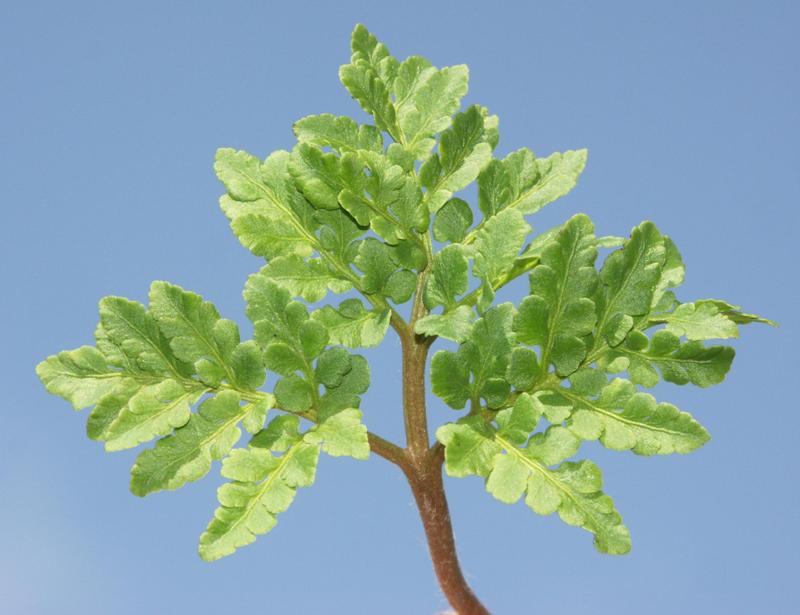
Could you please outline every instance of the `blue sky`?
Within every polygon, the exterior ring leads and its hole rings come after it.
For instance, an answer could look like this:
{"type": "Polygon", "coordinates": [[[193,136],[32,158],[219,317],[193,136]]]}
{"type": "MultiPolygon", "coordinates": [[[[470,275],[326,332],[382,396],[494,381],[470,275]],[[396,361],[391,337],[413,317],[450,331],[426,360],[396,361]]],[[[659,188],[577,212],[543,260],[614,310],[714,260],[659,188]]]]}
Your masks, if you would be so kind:
{"type": "MultiPolygon", "coordinates": [[[[800,430],[796,388],[798,187],[800,11],[793,2],[550,3],[406,2],[398,3],[137,2],[4,2],[0,12],[0,166],[5,234],[0,259],[4,283],[3,417],[0,433],[0,611],[29,615],[256,612],[367,615],[431,614],[447,606],[436,585],[412,498],[398,471],[383,461],[323,460],[315,487],[303,491],[272,533],[226,560],[206,565],[196,555],[196,541],[214,509],[218,474],[176,492],[136,498],[126,488],[135,450],[110,455],[84,437],[84,418],[44,391],[32,369],[45,355],[90,342],[99,298],[110,293],[143,300],[151,279],[166,279],[202,294],[247,330],[240,288],[260,262],[237,244],[215,203],[222,190],[212,172],[214,150],[224,145],[261,154],[292,146],[291,122],[313,112],[362,115],[337,80],[337,67],[348,60],[348,36],[355,22],[365,22],[399,57],[422,54],[439,66],[467,62],[472,70],[468,101],[484,104],[501,117],[501,154],[526,145],[539,154],[588,146],[589,164],[575,191],[530,220],[541,231],[581,210],[592,216],[600,234],[625,234],[642,219],[652,219],[676,241],[689,267],[680,298],[723,298],[780,321],[781,329],[749,328],[734,343],[739,355],[725,384],[708,390],[659,386],[658,396],[692,412],[712,432],[712,443],[688,457],[645,458],[586,447],[605,472],[606,486],[633,532],[634,550],[616,559],[594,552],[589,534],[488,497],[478,479],[446,480],[463,566],[476,591],[496,613],[789,613],[795,609],[799,557],[796,437],[800,430]]],[[[398,343],[389,337],[383,347],[369,352],[374,384],[362,403],[371,429],[399,436],[398,343]]],[[[437,425],[455,415],[431,396],[430,420],[437,425]]],[[[505,298],[518,301],[524,292],[517,286],[505,298]]]]}

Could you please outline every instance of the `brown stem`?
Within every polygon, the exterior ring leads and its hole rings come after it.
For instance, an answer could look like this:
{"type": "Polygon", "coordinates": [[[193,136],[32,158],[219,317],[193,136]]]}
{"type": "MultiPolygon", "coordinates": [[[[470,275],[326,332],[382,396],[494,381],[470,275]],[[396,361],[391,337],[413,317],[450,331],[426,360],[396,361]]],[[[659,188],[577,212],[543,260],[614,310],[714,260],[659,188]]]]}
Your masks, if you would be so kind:
{"type": "Polygon", "coordinates": [[[419,342],[414,334],[410,332],[401,337],[402,350],[403,402],[407,449],[411,456],[412,460],[421,460],[428,454],[429,440],[425,401],[425,372],[427,353],[430,345],[427,341],[419,342]]]}
{"type": "Polygon", "coordinates": [[[444,595],[460,615],[489,615],[489,611],[482,605],[465,580],[458,561],[450,516],[442,479],[443,447],[435,445],[430,448],[425,398],[425,371],[427,354],[433,339],[413,335],[413,325],[424,309],[421,303],[415,303],[410,327],[401,336],[403,356],[403,400],[407,447],[404,453],[406,461],[400,465],[407,478],[419,509],[436,575],[444,595]]]}
{"type": "Polygon", "coordinates": [[[387,460],[403,468],[407,461],[404,449],[371,432],[368,432],[368,438],[370,450],[385,458],[387,460]]]}
{"type": "MultiPolygon", "coordinates": [[[[432,450],[422,464],[417,464],[405,471],[420,513],[436,575],[443,593],[459,615],[490,615],[488,611],[472,591],[462,573],[457,555],[450,516],[442,479],[442,456],[432,450]]],[[[434,449],[440,453],[442,449],[434,449]]]]}

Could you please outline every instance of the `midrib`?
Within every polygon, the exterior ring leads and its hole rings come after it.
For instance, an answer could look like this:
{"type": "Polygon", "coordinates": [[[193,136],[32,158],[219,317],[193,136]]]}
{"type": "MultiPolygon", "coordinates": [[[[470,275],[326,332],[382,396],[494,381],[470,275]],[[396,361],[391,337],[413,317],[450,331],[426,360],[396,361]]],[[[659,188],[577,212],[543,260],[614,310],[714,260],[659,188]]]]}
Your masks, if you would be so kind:
{"type": "Polygon", "coordinates": [[[571,394],[567,389],[559,388],[557,392],[577,403],[581,404],[598,413],[628,425],[649,431],[655,431],[681,437],[687,437],[685,433],[668,429],[663,427],[654,426],[632,420],[610,410],[594,405],[590,400],[571,394]]]}
{"type": "Polygon", "coordinates": [[[554,487],[559,491],[567,496],[574,504],[578,508],[582,511],[585,516],[593,521],[594,528],[598,531],[605,526],[597,517],[593,511],[584,506],[571,490],[555,479],[547,468],[536,461],[522,454],[523,453],[512,444],[496,434],[495,438],[507,452],[519,460],[533,471],[537,472],[541,475],[554,487]]]}

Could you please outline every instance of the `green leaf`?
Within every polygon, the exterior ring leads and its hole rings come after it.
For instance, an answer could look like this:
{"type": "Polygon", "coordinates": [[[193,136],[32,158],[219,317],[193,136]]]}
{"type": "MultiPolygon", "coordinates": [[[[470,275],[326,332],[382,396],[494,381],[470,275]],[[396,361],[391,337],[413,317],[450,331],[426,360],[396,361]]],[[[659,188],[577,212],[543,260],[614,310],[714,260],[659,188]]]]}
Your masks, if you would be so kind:
{"type": "MultiPolygon", "coordinates": [[[[534,268],[530,276],[531,294],[521,302],[514,326],[517,338],[522,342],[541,347],[541,364],[545,366],[551,361],[559,375],[567,375],[577,369],[586,356],[587,348],[584,338],[593,332],[596,318],[594,302],[590,299],[597,285],[597,273],[594,267],[596,252],[592,223],[585,215],[579,215],[572,218],[542,251],[539,265],[534,268]]],[[[500,219],[501,214],[492,220],[500,219]]]]}
{"type": "Polygon", "coordinates": [[[493,430],[487,426],[481,417],[474,416],[464,418],[456,423],[447,423],[436,430],[436,439],[445,446],[445,468],[449,476],[458,477],[473,475],[486,477],[491,472],[494,458],[502,449],[493,437],[493,430]]]}
{"type": "Polygon", "coordinates": [[[620,554],[630,551],[630,536],[610,498],[602,492],[602,481],[599,469],[589,461],[565,462],[553,470],[548,467],[560,462],[577,450],[576,438],[564,427],[552,427],[542,434],[536,434],[527,447],[521,447],[497,432],[479,417],[468,417],[456,423],[446,424],[437,430],[437,439],[445,445],[445,469],[449,475],[458,477],[472,475],[485,476],[487,491],[505,503],[514,503],[527,491],[526,503],[533,511],[544,515],[557,512],[565,523],[579,526],[594,534],[596,548],[603,553],[620,554]]]}
{"type": "MultiPolygon", "coordinates": [[[[426,232],[429,224],[429,212],[422,202],[423,195],[417,180],[406,174],[402,168],[380,153],[364,152],[362,156],[369,172],[367,183],[367,191],[371,196],[374,203],[373,208],[383,215],[389,213],[403,231],[403,236],[407,237],[412,235],[414,230],[426,232]]],[[[381,235],[382,226],[376,226],[373,220],[373,229],[381,235]]]]}
{"type": "Polygon", "coordinates": [[[483,279],[492,284],[500,280],[512,267],[531,228],[518,211],[514,210],[508,210],[488,220],[477,234],[474,242],[475,258],[473,272],[476,276],[483,279]]]}
{"type": "Polygon", "coordinates": [[[515,503],[524,494],[530,474],[529,469],[512,456],[498,452],[491,461],[491,469],[486,482],[486,490],[500,501],[509,504],[515,503]]]}
{"type": "MultiPolygon", "coordinates": [[[[397,244],[401,239],[414,236],[417,230],[426,230],[428,225],[428,212],[421,203],[422,193],[417,181],[382,153],[360,150],[357,154],[348,152],[339,157],[334,154],[325,153],[315,146],[300,143],[294,150],[289,170],[306,198],[319,210],[315,218],[324,224],[331,214],[322,216],[323,212],[336,211],[341,215],[350,215],[356,223],[364,227],[371,226],[373,230],[391,244],[397,244]],[[348,213],[339,211],[340,204],[348,213]]],[[[339,261],[348,262],[352,259],[346,246],[338,245],[334,251],[339,261]]],[[[363,233],[361,229],[354,228],[348,234],[348,240],[363,233]]],[[[324,237],[320,234],[320,247],[330,250],[325,244],[324,237]]]]}
{"type": "Polygon", "coordinates": [[[633,317],[645,315],[649,312],[657,286],[661,279],[666,256],[665,242],[662,236],[651,222],[645,222],[634,229],[623,249],[615,251],[606,259],[600,274],[601,283],[594,298],[598,316],[596,347],[599,341],[604,340],[613,346],[620,343],[633,325],[633,317]]]}
{"type": "Polygon", "coordinates": [[[735,354],[734,349],[726,346],[705,346],[699,341],[681,342],[677,336],[665,329],[656,332],[650,340],[641,332],[632,330],[624,343],[612,349],[607,349],[599,356],[598,363],[605,370],[615,372],[627,370],[629,377],[634,383],[649,387],[655,386],[658,382],[658,370],[666,381],[681,385],[689,383],[702,387],[707,387],[721,382],[729,370],[735,354]]]}
{"type": "Polygon", "coordinates": [[[247,303],[246,312],[255,327],[255,338],[263,347],[275,340],[292,341],[296,340],[295,330],[308,318],[306,309],[302,304],[292,301],[288,291],[260,272],[248,277],[243,294],[247,303]]]}
{"type": "Polygon", "coordinates": [[[415,171],[415,161],[413,156],[399,143],[394,142],[387,147],[385,153],[387,159],[393,164],[398,166],[406,173],[413,175],[413,171],[415,171]]]}
{"type": "Polygon", "coordinates": [[[235,376],[237,385],[240,389],[255,391],[265,383],[265,369],[262,354],[257,343],[251,339],[236,346],[230,356],[230,362],[231,370],[235,376]]]}
{"type": "Polygon", "coordinates": [[[621,379],[615,379],[604,387],[596,399],[591,399],[563,389],[558,392],[574,404],[573,411],[568,423],[571,430],[582,439],[591,440],[599,439],[605,447],[616,450],[630,450],[641,455],[687,453],[697,449],[711,439],[704,428],[687,413],[670,404],[657,402],[651,395],[637,392],[633,384],[621,379]]]}
{"type": "Polygon", "coordinates": [[[535,236],[527,245],[520,255],[520,259],[525,259],[538,261],[541,257],[543,249],[552,242],[565,225],[558,225],[543,232],[535,236]]]}
{"type": "Polygon", "coordinates": [[[451,311],[441,314],[431,314],[416,321],[414,329],[415,333],[431,337],[438,336],[458,342],[462,342],[468,339],[472,330],[474,316],[472,308],[468,306],[459,306],[451,311]]]}
{"type": "Polygon", "coordinates": [[[270,395],[269,396],[251,403],[245,407],[245,414],[243,418],[242,423],[245,428],[249,433],[254,434],[258,433],[264,426],[268,410],[270,409],[274,400],[274,396],[270,395]]]}
{"type": "Polygon", "coordinates": [[[451,307],[455,305],[457,297],[465,293],[468,289],[469,279],[467,259],[464,255],[462,245],[448,245],[434,256],[431,274],[427,279],[424,291],[424,302],[429,309],[441,305],[451,307]]]}
{"type": "Polygon", "coordinates": [[[513,342],[512,323],[514,315],[513,306],[508,302],[489,309],[473,324],[469,339],[464,342],[456,353],[448,351],[438,351],[433,358],[431,368],[431,378],[434,393],[439,396],[451,407],[458,409],[463,407],[467,399],[471,399],[475,404],[481,398],[486,399],[488,405],[492,408],[500,407],[510,394],[510,386],[505,376],[513,342]]]}
{"type": "Polygon", "coordinates": [[[428,190],[425,200],[429,211],[436,212],[451,198],[452,194],[468,186],[478,175],[491,158],[492,146],[485,139],[483,114],[480,107],[472,106],[465,111],[454,116],[451,127],[441,134],[438,153],[431,156],[420,169],[420,178],[422,183],[428,190]]]}
{"type": "Polygon", "coordinates": [[[422,202],[422,191],[416,179],[406,173],[402,167],[396,164],[388,157],[380,153],[361,151],[359,159],[365,166],[369,174],[357,182],[343,183],[343,189],[339,196],[340,204],[363,226],[370,224],[375,233],[393,245],[404,238],[416,238],[416,231],[426,231],[429,223],[428,210],[422,202]]]}
{"type": "Polygon", "coordinates": [[[351,271],[347,264],[353,261],[357,248],[358,243],[356,239],[364,234],[364,230],[360,228],[347,212],[341,209],[336,211],[330,210],[318,211],[315,216],[321,225],[319,232],[319,241],[322,254],[333,260],[338,266],[339,270],[349,278],[351,271]]]}
{"type": "Polygon", "coordinates": [[[361,277],[362,290],[367,294],[381,294],[389,298],[396,303],[403,303],[409,299],[413,293],[416,286],[417,276],[411,271],[399,268],[394,248],[373,238],[367,238],[361,242],[355,261],[356,266],[365,274],[361,277]]]}
{"type": "Polygon", "coordinates": [[[368,364],[365,358],[359,355],[350,355],[350,369],[344,373],[338,384],[325,384],[325,391],[320,400],[318,417],[322,422],[343,410],[356,408],[360,407],[360,396],[368,390],[370,382],[370,373],[368,364]]]}
{"type": "Polygon", "coordinates": [[[513,349],[510,355],[505,377],[509,384],[518,390],[526,391],[532,388],[537,377],[540,373],[540,367],[537,355],[533,350],[523,347],[518,347],[513,349]]]}
{"type": "Polygon", "coordinates": [[[615,248],[623,246],[625,242],[625,238],[617,236],[605,236],[596,238],[596,246],[599,248],[615,248]]]}
{"type": "Polygon", "coordinates": [[[775,321],[759,316],[752,314],[742,313],[740,307],[733,305],[721,300],[708,299],[694,302],[697,305],[713,304],[728,318],[739,324],[759,323],[777,327],[778,325],[775,321]]]}
{"type": "Polygon", "coordinates": [[[244,151],[237,151],[230,148],[221,148],[217,150],[214,167],[217,176],[225,186],[232,200],[243,202],[250,202],[257,201],[263,197],[265,189],[262,185],[263,179],[267,174],[260,159],[244,151]]]}
{"type": "Polygon", "coordinates": [[[381,311],[367,310],[359,299],[347,299],[336,308],[328,305],[312,313],[312,318],[324,325],[328,332],[332,343],[339,344],[352,348],[377,346],[383,339],[390,323],[390,314],[388,310],[381,311]]]}
{"type": "Polygon", "coordinates": [[[512,331],[512,323],[515,312],[512,304],[504,303],[494,306],[486,311],[483,315],[475,324],[471,340],[473,345],[479,352],[481,356],[487,359],[497,359],[505,357],[511,350],[514,338],[512,331]]]}
{"type": "Polygon", "coordinates": [[[446,404],[455,409],[462,409],[470,397],[470,372],[468,363],[464,353],[439,350],[433,356],[431,361],[430,378],[434,394],[441,398],[446,404]]]}
{"type": "Polygon", "coordinates": [[[536,428],[541,416],[541,411],[530,395],[524,393],[515,400],[513,407],[499,411],[495,417],[498,427],[498,435],[518,446],[524,445],[528,440],[531,434],[536,428]]]}
{"type": "Polygon", "coordinates": [[[294,296],[301,297],[309,302],[317,302],[324,298],[328,291],[341,293],[351,289],[352,285],[349,280],[331,271],[321,259],[313,259],[305,260],[297,256],[275,258],[261,270],[260,274],[284,287],[294,296]]]}
{"type": "MultiPolygon", "coordinates": [[[[404,238],[414,236],[415,230],[426,230],[428,225],[428,212],[421,203],[422,192],[415,179],[405,173],[403,169],[381,153],[359,150],[358,154],[346,153],[340,157],[324,152],[312,145],[300,144],[294,149],[289,170],[306,198],[321,211],[338,210],[340,205],[363,227],[371,226],[374,231],[388,242],[394,245],[404,238]]],[[[350,260],[347,250],[340,247],[336,252],[345,263],[350,260]]],[[[324,223],[324,219],[317,214],[317,218],[324,223]]],[[[354,235],[363,233],[359,230],[354,235]]]]}
{"type": "Polygon", "coordinates": [[[313,444],[321,444],[322,450],[332,456],[348,456],[363,460],[368,459],[370,450],[367,435],[367,430],[361,421],[362,414],[358,409],[348,408],[334,414],[322,422],[314,429],[307,433],[304,440],[313,444]]]}
{"type": "Polygon", "coordinates": [[[175,356],[182,360],[196,365],[204,381],[215,384],[223,379],[251,390],[258,388],[264,381],[264,373],[259,354],[250,351],[240,343],[238,328],[232,321],[221,319],[215,307],[198,295],[166,282],[157,281],[152,284],[150,291],[150,309],[161,330],[168,339],[175,356]]]}
{"type": "Polygon", "coordinates": [[[317,242],[314,233],[318,226],[311,206],[296,189],[288,172],[290,153],[283,151],[274,152],[264,162],[246,152],[223,148],[217,151],[215,171],[228,190],[228,195],[220,200],[221,208],[230,221],[232,229],[243,245],[256,255],[268,258],[293,254],[304,257],[309,256],[316,247],[317,242]]]}
{"type": "Polygon", "coordinates": [[[313,250],[310,238],[295,226],[291,220],[283,214],[275,214],[273,208],[268,205],[266,201],[257,201],[253,203],[242,204],[223,196],[220,200],[220,206],[231,223],[231,228],[243,246],[255,255],[269,259],[283,255],[298,255],[304,257],[310,255],[313,250]]]}
{"type": "Polygon", "coordinates": [[[580,446],[580,439],[568,429],[559,425],[552,425],[544,432],[537,433],[532,436],[528,444],[528,455],[538,460],[545,465],[550,466],[555,465],[576,454],[580,446]]]}
{"type": "MultiPolygon", "coordinates": [[[[204,357],[183,355],[184,360],[195,359],[196,372],[204,382],[197,381],[190,365],[176,357],[165,333],[176,334],[175,323],[169,323],[162,329],[154,314],[161,305],[156,301],[155,309],[147,310],[139,303],[118,297],[106,297],[100,303],[100,324],[95,332],[99,350],[87,347],[51,358],[40,366],[40,373],[48,385],[77,404],[95,405],[87,421],[87,434],[90,438],[105,441],[106,450],[115,451],[134,447],[143,442],[166,435],[190,421],[190,407],[203,394],[219,384],[221,367],[204,357]]],[[[232,322],[220,320],[211,304],[196,303],[197,310],[207,312],[217,350],[223,348],[224,368],[236,377],[231,382],[244,389],[254,390],[264,382],[264,369],[260,352],[253,342],[238,343],[238,332],[232,322]]],[[[165,283],[156,283],[180,299],[201,302],[200,298],[165,283]]],[[[190,352],[191,342],[181,344],[181,352],[190,352]]]]}
{"type": "Polygon", "coordinates": [[[396,112],[390,98],[386,86],[376,74],[366,66],[349,64],[341,66],[339,72],[339,77],[341,82],[363,109],[375,119],[375,124],[380,130],[384,130],[394,137],[400,135],[400,130],[397,125],[396,112]]]}
{"type": "Polygon", "coordinates": [[[74,409],[78,410],[89,407],[97,403],[105,396],[113,391],[124,374],[110,368],[104,356],[95,347],[83,346],[74,350],[61,352],[48,358],[37,366],[36,373],[49,392],[65,399],[71,403],[74,409]]]}
{"type": "Polygon", "coordinates": [[[494,150],[499,143],[499,117],[496,115],[490,115],[487,107],[480,106],[479,107],[484,118],[484,139],[490,146],[494,150]]]}
{"type": "Polygon", "coordinates": [[[469,73],[467,66],[463,65],[453,66],[431,71],[416,59],[410,58],[400,66],[398,74],[404,77],[399,82],[395,82],[395,92],[398,101],[402,103],[398,110],[398,118],[401,129],[407,143],[407,149],[418,159],[425,159],[435,142],[433,135],[447,129],[451,123],[451,115],[459,108],[461,98],[467,93],[469,73]]]}
{"type": "Polygon", "coordinates": [[[545,158],[536,158],[536,169],[532,176],[523,174],[523,180],[518,191],[512,188],[513,200],[506,206],[517,208],[525,214],[533,213],[571,191],[576,184],[578,178],[585,167],[588,153],[584,148],[580,150],[569,150],[563,153],[555,153],[545,158]]]}
{"type": "Polygon", "coordinates": [[[777,326],[773,321],[755,315],[742,313],[737,306],[733,306],[724,301],[714,300],[702,300],[689,303],[679,304],[671,313],[650,315],[649,324],[666,324],[666,330],[678,336],[684,336],[690,340],[725,339],[739,337],[738,325],[756,322],[777,326]]]}
{"type": "Polygon", "coordinates": [[[125,365],[130,371],[140,371],[152,374],[171,374],[177,377],[187,376],[191,371],[174,356],[167,339],[162,333],[152,314],[148,312],[142,304],[120,297],[104,297],[99,304],[100,321],[104,337],[116,346],[129,360],[125,365]]]}
{"type": "Polygon", "coordinates": [[[571,403],[562,396],[555,392],[546,390],[544,391],[537,391],[531,395],[531,397],[538,411],[552,424],[560,424],[570,417],[572,409],[571,403]]]}
{"type": "Polygon", "coordinates": [[[361,173],[363,166],[355,155],[349,154],[339,157],[332,153],[325,153],[318,147],[305,143],[299,143],[292,151],[288,169],[297,186],[309,202],[316,208],[336,210],[339,206],[339,192],[351,184],[355,190],[363,187],[364,179],[361,173]]]}
{"type": "Polygon", "coordinates": [[[308,320],[308,313],[306,307],[301,303],[290,300],[288,292],[284,289],[267,280],[267,284],[261,284],[266,279],[254,273],[248,280],[245,290],[245,297],[248,302],[248,314],[253,321],[255,339],[265,350],[274,342],[281,342],[290,347],[290,351],[301,358],[304,354],[299,346],[298,332],[300,327],[308,320]]]}
{"type": "Polygon", "coordinates": [[[126,377],[119,380],[114,388],[108,393],[102,396],[92,410],[87,420],[86,431],[89,438],[95,440],[103,440],[109,427],[125,409],[130,400],[147,385],[133,378],[126,377]]]}
{"type": "Polygon", "coordinates": [[[396,110],[390,98],[389,88],[397,69],[397,61],[392,58],[384,45],[380,43],[360,24],[353,32],[351,64],[341,66],[339,70],[340,81],[366,112],[374,117],[377,127],[398,139],[401,130],[397,125],[396,110]]]}
{"type": "Polygon", "coordinates": [[[437,71],[428,60],[420,56],[410,56],[399,64],[392,86],[392,92],[395,98],[394,104],[399,116],[403,117],[415,110],[415,100],[418,92],[437,71]]]}
{"type": "Polygon", "coordinates": [[[571,191],[586,164],[587,150],[570,150],[563,153],[555,153],[545,158],[537,159],[529,149],[523,148],[508,155],[505,159],[492,161],[478,178],[479,200],[479,207],[487,219],[507,208],[517,209],[525,215],[534,213],[546,205],[571,191]]]}
{"type": "Polygon", "coordinates": [[[685,274],[685,267],[677,247],[671,239],[666,236],[662,236],[665,252],[664,263],[661,269],[660,278],[653,293],[651,304],[653,310],[658,311],[663,311],[672,306],[674,299],[674,294],[667,289],[679,286],[684,280],[685,274]]]}
{"type": "Polygon", "coordinates": [[[452,198],[445,203],[438,212],[434,220],[432,231],[435,239],[440,242],[461,243],[466,236],[467,231],[473,222],[473,215],[471,207],[463,200],[456,198],[452,198]]]}
{"type": "Polygon", "coordinates": [[[278,406],[283,409],[292,412],[302,413],[310,409],[314,400],[314,392],[312,387],[308,381],[296,374],[291,374],[278,381],[275,387],[275,395],[278,406]]]}
{"type": "Polygon", "coordinates": [[[221,558],[254,541],[257,535],[270,531],[276,525],[276,515],[287,509],[293,500],[297,488],[313,485],[320,449],[333,456],[349,456],[365,460],[369,454],[366,428],[362,425],[360,410],[348,408],[330,416],[304,434],[300,434],[298,417],[288,415],[277,417],[270,422],[269,426],[254,437],[250,448],[234,450],[223,462],[222,475],[234,481],[219,488],[218,497],[221,505],[200,541],[200,556],[209,561],[221,558]]]}
{"type": "Polygon", "coordinates": [[[724,315],[716,305],[708,303],[686,303],[678,306],[673,312],[662,317],[657,321],[666,323],[666,330],[679,337],[684,336],[690,340],[724,339],[738,337],[738,328],[735,322],[724,315]]]}
{"type": "Polygon", "coordinates": [[[261,430],[254,435],[249,444],[251,447],[255,447],[268,449],[274,452],[284,452],[301,440],[302,436],[299,431],[300,423],[300,419],[297,415],[283,414],[273,418],[266,427],[261,430]]]}
{"type": "Polygon", "coordinates": [[[247,314],[254,322],[256,341],[263,347],[265,361],[269,369],[284,376],[275,386],[275,393],[279,406],[286,410],[303,413],[309,410],[317,400],[317,384],[315,380],[315,371],[312,365],[313,360],[322,354],[331,336],[323,323],[310,319],[305,305],[291,300],[287,291],[259,273],[249,277],[244,294],[248,303],[247,314]],[[294,372],[302,372],[302,377],[294,372]]]}
{"type": "Polygon", "coordinates": [[[233,391],[223,391],[201,403],[198,413],[192,415],[188,422],[172,435],[158,441],[154,447],[140,453],[131,472],[131,490],[135,495],[142,496],[161,490],[173,490],[205,476],[210,469],[212,460],[220,459],[227,454],[240,438],[241,433],[237,425],[244,413],[239,394],[233,391]]]}
{"type": "Polygon", "coordinates": [[[594,544],[598,551],[610,554],[624,554],[629,552],[631,547],[629,531],[623,524],[610,498],[602,492],[602,479],[600,469],[590,461],[577,462],[565,462],[555,470],[547,472],[531,473],[527,486],[526,505],[539,514],[548,514],[556,511],[565,523],[582,527],[595,535],[594,544]]]}
{"type": "Polygon", "coordinates": [[[398,70],[398,61],[392,57],[386,45],[382,43],[361,24],[356,24],[351,37],[352,63],[363,63],[380,76],[382,80],[388,84],[392,83],[398,70]]]}
{"type": "Polygon", "coordinates": [[[416,240],[400,240],[396,245],[392,246],[394,257],[398,265],[406,269],[411,270],[421,271],[427,267],[428,263],[428,258],[423,247],[416,240]]]}
{"type": "Polygon", "coordinates": [[[182,385],[173,380],[166,380],[160,383],[140,388],[121,409],[119,413],[103,432],[106,451],[116,451],[134,447],[158,437],[170,434],[175,428],[179,428],[186,424],[191,414],[191,406],[201,395],[203,391],[186,390],[182,385]]]}
{"type": "Polygon", "coordinates": [[[484,314],[492,305],[495,299],[495,289],[494,285],[489,283],[485,280],[481,280],[481,284],[479,288],[479,295],[476,303],[476,307],[479,314],[484,314]]]}
{"type": "Polygon", "coordinates": [[[343,348],[339,347],[330,347],[321,353],[317,360],[315,371],[315,377],[316,381],[325,385],[325,386],[334,388],[341,385],[344,375],[352,369],[352,362],[350,353],[343,348]]]}
{"type": "Polygon", "coordinates": [[[510,199],[511,187],[509,174],[503,161],[493,158],[480,174],[478,178],[478,207],[487,219],[502,210],[510,199]]]}
{"type": "Polygon", "coordinates": [[[379,152],[383,151],[383,137],[376,127],[368,125],[360,125],[354,120],[348,117],[336,116],[328,114],[306,116],[297,121],[293,126],[294,132],[300,142],[313,144],[322,147],[330,147],[342,154],[347,151],[367,150],[379,152]]]}
{"type": "Polygon", "coordinates": [[[199,553],[205,561],[212,561],[233,553],[237,549],[255,541],[257,535],[269,532],[276,524],[276,515],[286,510],[294,499],[297,488],[312,485],[315,478],[320,447],[300,440],[281,456],[275,457],[268,450],[257,448],[237,449],[223,463],[223,475],[235,481],[219,487],[218,496],[221,505],[215,512],[214,517],[200,538],[199,553]]]}

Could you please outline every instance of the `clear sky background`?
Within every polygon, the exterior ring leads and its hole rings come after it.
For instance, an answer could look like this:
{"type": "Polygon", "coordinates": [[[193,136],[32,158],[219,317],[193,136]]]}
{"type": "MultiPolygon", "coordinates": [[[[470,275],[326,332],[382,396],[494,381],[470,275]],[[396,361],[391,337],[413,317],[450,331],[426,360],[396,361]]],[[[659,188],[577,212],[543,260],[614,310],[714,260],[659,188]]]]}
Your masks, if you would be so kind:
{"type": "MultiPolygon", "coordinates": [[[[144,301],[151,279],[166,279],[202,294],[247,330],[241,286],[260,263],[235,240],[215,202],[222,190],[211,167],[218,146],[240,147],[262,156],[293,144],[291,122],[313,112],[362,115],[337,80],[337,67],[349,60],[348,37],[355,22],[364,22],[400,57],[421,53],[439,66],[467,62],[472,70],[468,101],[484,104],[501,117],[500,154],[528,145],[538,154],[588,146],[590,160],[576,191],[530,220],[541,231],[581,210],[594,218],[600,234],[625,234],[642,219],[653,219],[678,245],[689,268],[680,298],[723,298],[780,321],[781,329],[748,328],[734,344],[740,353],[725,384],[711,389],[659,386],[658,396],[694,413],[712,432],[713,442],[689,457],[644,458],[587,445],[633,535],[633,553],[615,558],[595,553],[588,533],[491,499],[478,479],[446,480],[462,562],[478,594],[497,614],[789,613],[797,610],[798,530],[798,272],[800,11],[796,2],[397,2],[25,2],[0,4],[0,178],[2,182],[2,425],[0,435],[0,612],[15,615],[183,613],[431,614],[447,606],[434,578],[413,500],[397,469],[376,457],[368,462],[325,458],[314,487],[303,491],[272,533],[223,561],[207,565],[196,556],[196,541],[216,506],[217,473],[180,490],[139,499],[128,493],[128,472],[137,451],[108,454],[84,436],[85,417],[43,391],[33,367],[49,353],[91,342],[98,298],[112,293],[144,301]]],[[[398,346],[390,334],[382,348],[369,352],[374,383],[363,404],[370,428],[398,437],[400,428],[398,346]]],[[[436,425],[456,415],[431,396],[430,417],[436,425]]],[[[523,290],[516,286],[506,297],[518,301],[523,290]]]]}

